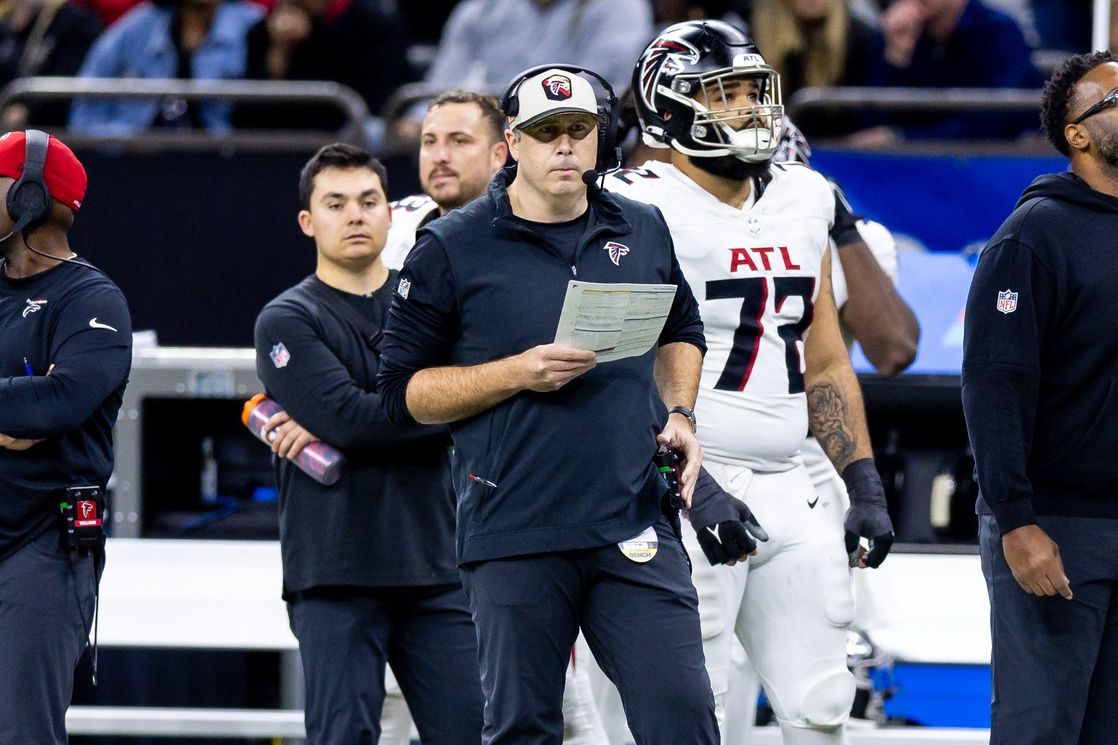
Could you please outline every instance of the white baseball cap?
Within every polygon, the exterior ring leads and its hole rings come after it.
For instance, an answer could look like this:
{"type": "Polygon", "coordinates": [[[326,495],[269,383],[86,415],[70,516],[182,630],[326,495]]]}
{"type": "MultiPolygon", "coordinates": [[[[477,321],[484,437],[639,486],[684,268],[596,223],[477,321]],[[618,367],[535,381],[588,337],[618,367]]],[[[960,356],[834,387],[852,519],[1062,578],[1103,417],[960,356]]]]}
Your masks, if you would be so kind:
{"type": "Polygon", "coordinates": [[[511,124],[511,128],[522,128],[554,115],[566,113],[587,113],[597,118],[599,114],[597,98],[590,82],[577,74],[556,68],[552,68],[524,80],[517,89],[518,111],[511,124]]]}

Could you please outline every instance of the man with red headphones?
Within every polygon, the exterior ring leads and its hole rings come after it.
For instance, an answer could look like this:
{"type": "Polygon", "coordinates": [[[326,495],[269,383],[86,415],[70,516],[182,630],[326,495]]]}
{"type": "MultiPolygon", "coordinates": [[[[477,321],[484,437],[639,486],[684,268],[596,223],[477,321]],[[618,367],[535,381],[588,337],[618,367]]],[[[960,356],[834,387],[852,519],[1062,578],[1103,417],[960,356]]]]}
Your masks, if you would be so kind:
{"type": "Polygon", "coordinates": [[[127,305],[117,285],[72,252],[67,235],[86,192],[86,170],[67,146],[42,132],[33,130],[0,136],[0,195],[6,196],[0,218],[0,622],[0,743],[65,745],[65,713],[71,699],[74,671],[88,640],[103,559],[104,491],[113,468],[112,425],[116,420],[131,365],[131,322],[127,305]]]}

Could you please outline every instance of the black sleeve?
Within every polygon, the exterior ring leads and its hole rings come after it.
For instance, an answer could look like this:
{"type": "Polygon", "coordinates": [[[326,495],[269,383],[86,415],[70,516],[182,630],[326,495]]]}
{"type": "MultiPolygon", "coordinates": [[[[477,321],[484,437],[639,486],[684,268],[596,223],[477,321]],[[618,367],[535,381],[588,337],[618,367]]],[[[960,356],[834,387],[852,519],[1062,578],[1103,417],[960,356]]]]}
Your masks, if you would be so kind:
{"type": "Polygon", "coordinates": [[[385,412],[389,419],[400,424],[415,422],[407,407],[406,394],[411,377],[421,369],[449,364],[458,325],[456,295],[448,260],[443,249],[431,234],[421,230],[416,244],[409,254],[400,272],[398,285],[390,307],[385,330],[385,341],[380,361],[378,386],[382,392],[385,412]]]}
{"type": "Polygon", "coordinates": [[[685,342],[693,344],[705,355],[707,349],[705,341],[704,328],[697,302],[677,260],[670,232],[658,208],[654,208],[663,227],[663,236],[668,245],[671,265],[669,282],[676,285],[677,289],[673,304],[658,341],[658,346],[663,346],[670,343],[685,342]]]}
{"type": "Polygon", "coordinates": [[[35,370],[33,376],[0,379],[0,433],[23,438],[42,439],[64,434],[79,428],[126,379],[131,366],[132,329],[130,315],[124,298],[115,287],[103,285],[82,292],[64,305],[55,320],[49,349],[51,370],[35,370]]]}
{"type": "Polygon", "coordinates": [[[1040,372],[1041,340],[1052,318],[1058,296],[1050,273],[1028,246],[1012,238],[995,243],[982,254],[971,286],[966,307],[962,380],[963,407],[982,496],[995,515],[1001,533],[1035,522],[1032,501],[1033,488],[1026,471],[1034,431],[1040,372]]]}
{"type": "Polygon", "coordinates": [[[257,318],[255,333],[257,371],[269,394],[297,423],[322,440],[347,452],[377,453],[396,447],[447,437],[445,428],[416,425],[400,426],[389,422],[383,414],[380,394],[359,387],[343,363],[323,341],[318,330],[302,308],[292,304],[267,306],[257,318]],[[281,342],[291,357],[283,367],[276,367],[270,356],[272,349],[281,342]]]}

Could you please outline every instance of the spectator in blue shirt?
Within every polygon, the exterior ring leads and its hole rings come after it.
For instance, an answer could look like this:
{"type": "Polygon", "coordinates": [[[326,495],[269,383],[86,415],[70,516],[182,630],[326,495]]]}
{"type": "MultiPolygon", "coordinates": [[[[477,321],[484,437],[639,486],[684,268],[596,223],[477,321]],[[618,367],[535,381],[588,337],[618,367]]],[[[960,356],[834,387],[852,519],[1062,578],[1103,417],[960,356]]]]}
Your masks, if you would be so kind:
{"type": "MultiPolygon", "coordinates": [[[[248,0],[166,0],[157,4],[145,3],[131,10],[98,39],[82,66],[80,78],[165,78],[235,80],[244,78],[246,53],[246,31],[265,13],[262,7],[248,0]]],[[[128,136],[149,127],[201,127],[220,134],[229,130],[232,103],[224,101],[193,102],[177,97],[158,99],[76,99],[70,111],[70,127],[84,133],[128,136]]]]}
{"type": "MultiPolygon", "coordinates": [[[[1036,88],[1038,93],[1044,79],[1031,62],[1031,51],[1018,24],[1009,16],[984,4],[981,0],[896,0],[882,16],[885,67],[883,85],[929,88],[962,87],[1000,88],[1036,88]]],[[[989,113],[934,115],[921,113],[889,115],[887,122],[900,129],[906,138],[998,139],[1015,137],[1028,132],[1040,133],[1034,112],[1002,114],[989,113]]]]}

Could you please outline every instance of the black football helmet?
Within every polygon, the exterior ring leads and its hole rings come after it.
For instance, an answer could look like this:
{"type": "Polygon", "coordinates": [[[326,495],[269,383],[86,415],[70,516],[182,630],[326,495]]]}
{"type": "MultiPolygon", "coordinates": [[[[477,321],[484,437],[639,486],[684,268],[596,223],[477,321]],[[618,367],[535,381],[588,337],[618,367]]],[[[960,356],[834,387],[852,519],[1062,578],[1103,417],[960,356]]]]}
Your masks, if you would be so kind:
{"type": "Polygon", "coordinates": [[[747,163],[763,163],[772,159],[780,143],[783,124],[783,111],[778,73],[764,61],[757,48],[744,32],[725,22],[714,20],[680,22],[664,30],[644,50],[634,70],[632,88],[644,141],[652,147],[669,147],[692,157],[717,157],[731,155],[747,163]],[[755,105],[727,108],[724,84],[730,79],[751,78],[759,83],[759,96],[755,105]]]}

